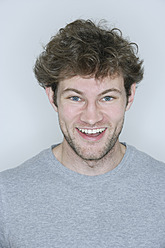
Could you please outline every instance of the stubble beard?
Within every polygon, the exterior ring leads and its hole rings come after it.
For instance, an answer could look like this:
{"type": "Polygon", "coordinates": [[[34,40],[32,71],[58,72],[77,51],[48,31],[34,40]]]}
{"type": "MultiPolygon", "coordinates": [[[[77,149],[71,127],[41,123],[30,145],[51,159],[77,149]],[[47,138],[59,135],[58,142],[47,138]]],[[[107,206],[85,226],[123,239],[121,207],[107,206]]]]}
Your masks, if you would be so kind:
{"type": "Polygon", "coordinates": [[[62,130],[62,126],[61,128],[62,132],[67,143],[72,149],[75,153],[77,155],[82,159],[86,161],[97,161],[102,159],[113,150],[114,147],[119,138],[121,132],[123,128],[124,120],[123,118],[122,124],[121,122],[120,126],[116,127],[112,134],[110,136],[112,137],[105,142],[104,146],[97,150],[97,154],[93,151],[92,147],[95,146],[95,143],[92,144],[92,142],[89,146],[85,146],[83,147],[77,143],[75,138],[74,137],[72,138],[69,132],[68,133],[68,129],[66,133],[62,130]]]}

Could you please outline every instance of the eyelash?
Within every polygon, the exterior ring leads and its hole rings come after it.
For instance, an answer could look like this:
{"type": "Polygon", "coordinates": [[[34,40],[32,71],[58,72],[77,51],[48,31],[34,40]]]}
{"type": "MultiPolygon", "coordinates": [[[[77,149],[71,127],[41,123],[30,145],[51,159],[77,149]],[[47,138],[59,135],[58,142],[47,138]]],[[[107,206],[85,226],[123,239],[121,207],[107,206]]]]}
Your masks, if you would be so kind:
{"type": "Polygon", "coordinates": [[[102,98],[104,102],[105,101],[109,101],[108,102],[113,100],[114,98],[110,96],[106,96],[102,98]],[[108,98],[109,98],[109,100],[104,100],[108,98]]]}
{"type": "Polygon", "coordinates": [[[81,98],[77,96],[73,96],[69,98],[73,101],[77,101],[78,103],[81,99],[81,98]],[[80,100],[75,100],[75,99],[79,99],[80,100]]]}
{"type": "MultiPolygon", "coordinates": [[[[111,96],[106,96],[101,99],[103,102],[109,102],[113,100],[115,98],[111,96]]],[[[72,96],[68,98],[71,100],[76,102],[80,102],[83,100],[78,96],[72,96]]]]}

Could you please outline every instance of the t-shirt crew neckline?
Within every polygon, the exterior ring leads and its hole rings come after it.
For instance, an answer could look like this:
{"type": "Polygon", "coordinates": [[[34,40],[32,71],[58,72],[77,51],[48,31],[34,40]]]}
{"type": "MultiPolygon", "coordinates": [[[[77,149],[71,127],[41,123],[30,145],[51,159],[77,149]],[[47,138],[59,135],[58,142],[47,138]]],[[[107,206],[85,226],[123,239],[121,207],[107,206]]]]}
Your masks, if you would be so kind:
{"type": "Polygon", "coordinates": [[[58,171],[58,173],[62,175],[63,179],[64,177],[68,179],[70,178],[72,181],[76,181],[75,180],[79,183],[87,182],[91,183],[90,182],[94,183],[94,182],[98,183],[99,181],[102,182],[106,180],[111,180],[119,174],[121,170],[126,169],[127,166],[129,165],[133,155],[133,150],[131,153],[131,147],[129,146],[125,143],[123,143],[126,147],[126,151],[119,165],[112,170],[106,173],[100,175],[92,176],[81,174],[70,169],[61,164],[56,158],[53,153],[53,148],[58,145],[52,145],[49,149],[51,163],[52,169],[58,171]],[[128,161],[129,158],[129,163],[128,161]]]}

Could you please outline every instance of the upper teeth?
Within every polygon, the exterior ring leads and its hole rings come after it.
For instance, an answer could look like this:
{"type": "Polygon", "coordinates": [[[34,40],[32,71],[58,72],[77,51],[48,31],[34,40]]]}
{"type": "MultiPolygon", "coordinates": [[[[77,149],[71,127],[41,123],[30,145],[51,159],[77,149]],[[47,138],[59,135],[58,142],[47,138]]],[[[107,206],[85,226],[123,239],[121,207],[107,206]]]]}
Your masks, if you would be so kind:
{"type": "Polygon", "coordinates": [[[81,129],[79,128],[80,131],[87,134],[95,134],[100,132],[100,133],[104,131],[105,129],[106,128],[94,129],[81,129]]]}

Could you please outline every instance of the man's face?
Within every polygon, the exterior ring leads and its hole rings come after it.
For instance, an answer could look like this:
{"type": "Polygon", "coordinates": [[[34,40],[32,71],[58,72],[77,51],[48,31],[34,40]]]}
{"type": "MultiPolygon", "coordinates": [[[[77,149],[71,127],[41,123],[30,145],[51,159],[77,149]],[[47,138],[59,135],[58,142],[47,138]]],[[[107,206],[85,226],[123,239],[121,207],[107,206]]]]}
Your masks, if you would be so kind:
{"type": "MultiPolygon", "coordinates": [[[[113,79],[108,77],[101,81],[91,78],[84,78],[77,76],[70,79],[67,79],[59,83],[57,95],[57,107],[53,106],[58,113],[60,126],[64,137],[63,146],[67,149],[71,147],[74,152],[80,157],[85,160],[98,160],[102,158],[112,150],[119,142],[118,138],[123,126],[125,112],[130,106],[133,100],[134,90],[132,90],[132,95],[129,97],[127,107],[126,104],[127,100],[124,85],[124,81],[122,77],[117,77],[113,79]]],[[[131,89],[135,89],[134,84],[131,89]]]]}

